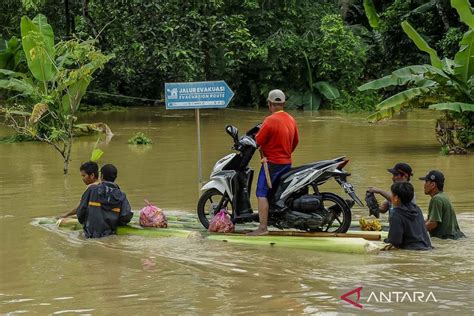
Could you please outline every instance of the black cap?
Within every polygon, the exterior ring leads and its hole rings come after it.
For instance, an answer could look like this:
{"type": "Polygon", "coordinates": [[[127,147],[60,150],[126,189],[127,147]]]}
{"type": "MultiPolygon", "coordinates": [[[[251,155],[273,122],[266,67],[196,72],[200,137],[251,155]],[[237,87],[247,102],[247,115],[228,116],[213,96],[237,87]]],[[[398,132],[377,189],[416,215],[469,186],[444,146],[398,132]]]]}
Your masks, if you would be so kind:
{"type": "Polygon", "coordinates": [[[437,185],[439,187],[443,185],[444,185],[445,178],[442,172],[441,172],[437,170],[430,170],[427,175],[419,178],[421,180],[435,182],[437,185]]]}
{"type": "Polygon", "coordinates": [[[412,169],[407,163],[398,163],[392,168],[386,170],[395,175],[400,173],[409,176],[413,176],[412,169]]]}

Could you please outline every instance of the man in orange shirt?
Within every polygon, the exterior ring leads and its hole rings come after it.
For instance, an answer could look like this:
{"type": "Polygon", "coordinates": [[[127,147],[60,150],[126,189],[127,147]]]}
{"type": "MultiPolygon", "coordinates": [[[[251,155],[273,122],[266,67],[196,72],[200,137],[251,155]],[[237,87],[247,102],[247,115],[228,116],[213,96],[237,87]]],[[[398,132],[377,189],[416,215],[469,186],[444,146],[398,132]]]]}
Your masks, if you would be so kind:
{"type": "Polygon", "coordinates": [[[284,111],[285,99],[285,94],[280,90],[276,89],[269,92],[267,102],[269,110],[272,114],[265,119],[260,130],[256,136],[256,142],[260,147],[262,167],[258,178],[256,196],[257,194],[259,218],[260,223],[258,229],[248,234],[253,236],[264,235],[268,234],[267,225],[268,219],[269,203],[268,198],[269,192],[269,188],[266,181],[265,172],[263,164],[268,163],[269,174],[273,186],[281,175],[290,170],[292,161],[291,156],[298,143],[298,131],[296,123],[293,117],[284,111]]]}

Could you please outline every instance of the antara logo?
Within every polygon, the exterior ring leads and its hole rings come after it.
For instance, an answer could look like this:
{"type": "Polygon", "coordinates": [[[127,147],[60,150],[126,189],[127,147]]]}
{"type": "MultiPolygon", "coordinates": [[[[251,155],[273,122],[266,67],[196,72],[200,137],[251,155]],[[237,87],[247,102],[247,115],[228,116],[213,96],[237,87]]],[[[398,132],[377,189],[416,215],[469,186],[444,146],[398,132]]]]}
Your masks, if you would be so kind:
{"type": "MultiPolygon", "coordinates": [[[[438,302],[432,291],[427,294],[422,291],[415,291],[411,292],[403,291],[376,292],[372,291],[367,299],[367,303],[373,302],[380,303],[409,303],[420,302],[425,303],[429,301],[438,302]]],[[[340,296],[340,298],[345,301],[351,304],[360,309],[363,309],[363,305],[359,303],[361,296],[361,292],[363,287],[358,287],[340,296]],[[357,292],[357,300],[355,301],[348,297],[352,295],[357,292]]]]}

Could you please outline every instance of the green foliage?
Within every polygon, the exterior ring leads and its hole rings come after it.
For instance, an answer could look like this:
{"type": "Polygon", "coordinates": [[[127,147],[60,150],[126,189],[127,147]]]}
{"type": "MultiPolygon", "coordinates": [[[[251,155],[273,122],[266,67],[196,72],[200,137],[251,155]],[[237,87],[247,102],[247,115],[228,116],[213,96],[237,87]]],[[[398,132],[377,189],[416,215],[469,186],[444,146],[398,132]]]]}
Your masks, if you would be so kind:
{"type": "Polygon", "coordinates": [[[369,23],[372,28],[377,29],[379,28],[379,22],[380,20],[375,8],[374,4],[372,0],[363,0],[363,4],[369,23]]]}
{"type": "Polygon", "coordinates": [[[335,100],[331,103],[330,107],[335,110],[341,110],[345,112],[351,113],[356,112],[367,112],[375,110],[375,106],[381,101],[380,95],[375,91],[357,91],[353,93],[349,93],[343,90],[341,97],[335,100]]]}
{"type": "Polygon", "coordinates": [[[116,112],[126,112],[127,108],[122,106],[114,105],[109,103],[105,103],[97,106],[86,104],[81,104],[80,109],[79,107],[79,112],[89,113],[116,112]]]}
{"type": "Polygon", "coordinates": [[[19,134],[15,133],[14,135],[8,136],[0,137],[0,144],[18,143],[19,142],[33,141],[34,140],[31,136],[22,134],[19,134]]]}
{"type": "Polygon", "coordinates": [[[22,55],[21,45],[19,41],[16,37],[13,37],[9,40],[0,40],[0,69],[5,69],[9,70],[16,71],[20,62],[22,55]]]}
{"type": "Polygon", "coordinates": [[[437,44],[438,51],[440,51],[442,56],[449,58],[454,58],[455,53],[459,52],[459,44],[463,36],[463,33],[460,28],[454,27],[448,30],[441,40],[437,44]]]}
{"type": "Polygon", "coordinates": [[[132,136],[128,141],[128,144],[139,145],[145,145],[152,144],[152,143],[151,139],[147,137],[144,133],[140,132],[138,132],[132,136]]]}
{"type": "MultiPolygon", "coordinates": [[[[16,132],[50,144],[60,153],[64,160],[64,172],[67,173],[75,127],[76,116],[82,99],[95,71],[101,69],[113,56],[105,55],[95,48],[93,40],[82,41],[75,39],[54,44],[54,34],[52,28],[47,22],[46,17],[40,14],[31,20],[26,16],[21,19],[21,27],[22,45],[28,65],[28,73],[21,73],[3,69],[0,72],[7,77],[0,80],[0,89],[20,93],[13,97],[15,102],[5,103],[0,109],[3,113],[8,123],[16,132]]],[[[109,131],[108,127],[103,129],[109,131]]]]}
{"type": "MultiPolygon", "coordinates": [[[[455,56],[454,61],[446,58],[441,61],[438,57],[436,51],[430,47],[408,22],[404,21],[401,25],[407,34],[415,43],[419,49],[430,54],[432,65],[420,65],[405,67],[394,72],[390,75],[360,86],[358,90],[379,89],[399,85],[407,88],[384,100],[377,105],[377,111],[368,117],[369,120],[374,121],[390,118],[405,109],[417,106],[424,106],[429,105],[430,109],[444,111],[444,117],[441,124],[439,119],[436,131],[438,139],[443,145],[448,147],[448,152],[465,152],[464,148],[469,145],[474,124],[473,116],[474,108],[473,88],[474,76],[474,32],[471,28],[464,35],[460,43],[460,50],[455,56]]],[[[465,1],[459,1],[453,0],[452,3],[458,3],[455,7],[464,21],[474,21],[474,17],[469,6],[469,12],[465,12],[465,1]]]]}
{"type": "Polygon", "coordinates": [[[333,82],[338,82],[340,87],[351,90],[353,89],[353,83],[358,81],[362,74],[366,57],[366,53],[365,48],[360,38],[354,35],[350,30],[345,27],[341,18],[339,15],[325,15],[321,21],[321,25],[320,29],[321,33],[317,40],[317,48],[318,62],[315,68],[318,77],[333,82]]]}
{"type": "Polygon", "coordinates": [[[430,57],[432,65],[438,68],[442,69],[442,65],[441,61],[438,56],[436,51],[427,44],[426,42],[418,33],[407,21],[403,21],[401,24],[402,27],[405,32],[416,45],[418,49],[427,53],[431,56],[430,57]]]}
{"type": "Polygon", "coordinates": [[[442,146],[440,152],[441,154],[446,156],[450,154],[449,153],[450,150],[448,146],[442,146]]]}

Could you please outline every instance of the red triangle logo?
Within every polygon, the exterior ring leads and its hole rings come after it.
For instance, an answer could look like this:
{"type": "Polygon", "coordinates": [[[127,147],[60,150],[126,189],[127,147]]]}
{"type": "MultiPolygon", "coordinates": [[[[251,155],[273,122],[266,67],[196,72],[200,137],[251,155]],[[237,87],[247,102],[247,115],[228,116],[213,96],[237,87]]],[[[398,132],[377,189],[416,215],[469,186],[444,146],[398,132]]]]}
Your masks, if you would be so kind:
{"type": "Polygon", "coordinates": [[[355,306],[360,309],[364,308],[362,307],[364,306],[358,303],[360,299],[362,287],[358,287],[358,288],[352,290],[342,295],[340,298],[345,301],[355,306]],[[355,302],[351,299],[347,297],[355,293],[357,293],[357,299],[355,302]]]}

